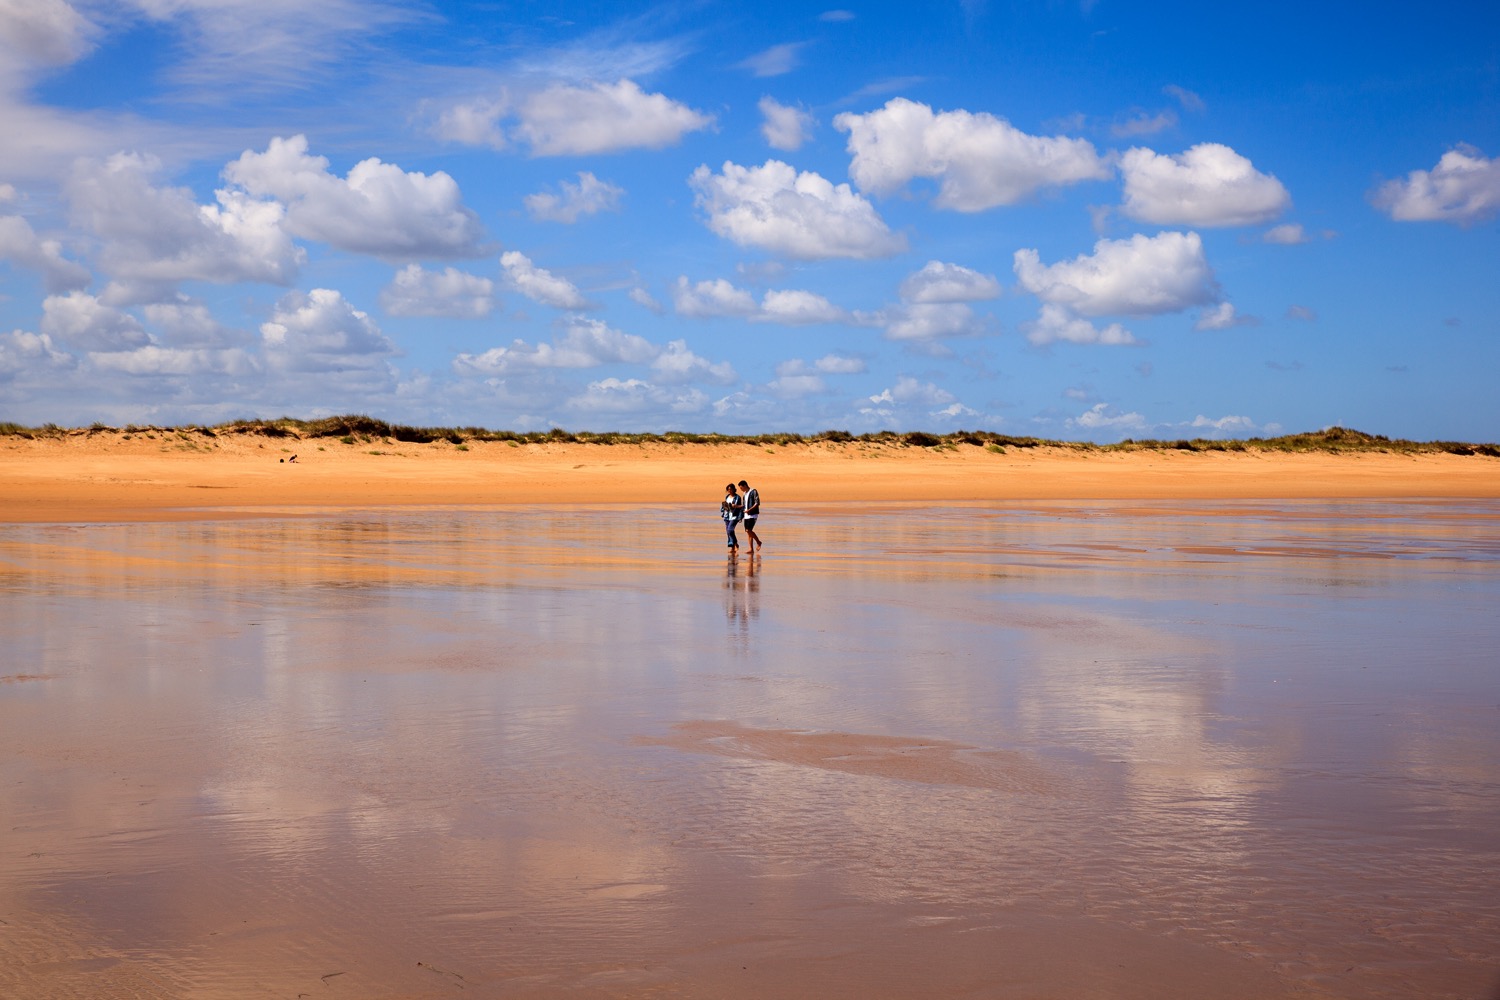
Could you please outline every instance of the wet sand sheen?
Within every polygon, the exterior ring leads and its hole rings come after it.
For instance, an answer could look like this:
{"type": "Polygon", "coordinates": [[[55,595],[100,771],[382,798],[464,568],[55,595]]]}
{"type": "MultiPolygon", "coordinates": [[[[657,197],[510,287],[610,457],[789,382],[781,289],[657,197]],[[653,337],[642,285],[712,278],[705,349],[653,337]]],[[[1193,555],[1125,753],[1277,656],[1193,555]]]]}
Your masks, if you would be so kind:
{"type": "Polygon", "coordinates": [[[0,996],[756,996],[1477,997],[1500,983],[1500,888],[1493,831],[1500,820],[1496,598],[1500,595],[1500,507],[1481,503],[876,506],[856,524],[841,506],[784,506],[766,523],[769,557],[725,562],[711,515],[684,506],[317,512],[313,516],[180,524],[18,525],[0,529],[0,816],[0,996]]]}

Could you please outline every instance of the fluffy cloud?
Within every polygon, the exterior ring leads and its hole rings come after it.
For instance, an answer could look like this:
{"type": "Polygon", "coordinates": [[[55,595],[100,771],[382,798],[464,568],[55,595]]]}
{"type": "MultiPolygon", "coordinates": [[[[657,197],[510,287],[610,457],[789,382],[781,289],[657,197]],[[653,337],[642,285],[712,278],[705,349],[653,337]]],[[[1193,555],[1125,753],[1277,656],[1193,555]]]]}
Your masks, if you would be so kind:
{"type": "Polygon", "coordinates": [[[396,353],[396,348],[367,314],[355,308],[338,291],[319,288],[307,293],[291,292],[279,302],[270,320],[261,325],[260,330],[267,359],[273,368],[283,371],[312,372],[332,372],[381,366],[383,358],[396,353]]]}
{"type": "Polygon", "coordinates": [[[624,189],[605,181],[600,181],[592,172],[582,171],[578,173],[579,182],[575,184],[565,181],[560,183],[561,195],[543,192],[526,196],[523,202],[532,217],[541,220],[572,224],[582,217],[617,208],[624,189]]]}
{"type": "Polygon", "coordinates": [[[847,322],[850,315],[820,295],[804,290],[771,290],[766,292],[758,305],[750,293],[721,278],[692,283],[684,276],[679,276],[673,290],[674,307],[680,315],[700,318],[735,316],[747,318],[755,322],[769,322],[787,325],[806,325],[847,322]]]}
{"type": "Polygon", "coordinates": [[[430,129],[431,135],[441,140],[473,146],[483,146],[500,151],[508,145],[500,122],[510,110],[509,98],[502,93],[499,97],[483,97],[457,103],[442,110],[430,129]]]}
{"type": "Polygon", "coordinates": [[[1085,316],[1162,314],[1217,302],[1218,290],[1198,233],[1165,232],[1151,238],[1140,234],[1124,240],[1098,240],[1092,254],[1044,267],[1035,249],[1021,249],[1014,253],[1014,269],[1021,287],[1048,302],[1085,316]]]}
{"type": "Polygon", "coordinates": [[[873,403],[896,403],[903,404],[914,403],[924,405],[944,405],[952,403],[955,398],[952,394],[929,382],[923,383],[911,377],[900,376],[895,385],[868,399],[873,403]]]}
{"type": "Polygon", "coordinates": [[[43,302],[42,333],[68,346],[89,351],[120,351],[145,346],[151,339],[138,320],[129,314],[101,303],[97,298],[82,291],[72,291],[65,295],[48,296],[43,302]]]}
{"type": "Polygon", "coordinates": [[[799,108],[782,105],[770,96],[763,96],[757,104],[763,118],[761,130],[768,144],[774,148],[786,151],[796,151],[806,142],[814,127],[814,119],[810,114],[799,108]]]}
{"type": "Polygon", "coordinates": [[[255,359],[242,349],[177,348],[151,344],[128,351],[92,352],[86,358],[91,369],[140,377],[180,377],[216,374],[243,376],[260,370],[255,359]]]}
{"type": "Polygon", "coordinates": [[[1123,213],[1132,218],[1161,225],[1236,226],[1260,224],[1275,218],[1291,205],[1290,195],[1276,177],[1258,172],[1249,160],[1223,144],[1203,143],[1172,157],[1139,147],[1130,149],[1122,156],[1120,167],[1124,180],[1123,213]]]}
{"type": "Polygon", "coordinates": [[[751,294],[722,278],[691,283],[686,276],[679,276],[672,290],[674,308],[678,314],[698,318],[733,316],[750,316],[757,312],[758,307],[751,294]]]}
{"type": "Polygon", "coordinates": [[[520,121],[515,133],[530,145],[533,155],[543,156],[599,154],[634,148],[660,149],[678,143],[684,134],[711,126],[713,118],[661,95],[646,93],[633,81],[626,79],[613,84],[596,83],[584,86],[558,84],[526,97],[518,109],[520,121]]]}
{"type": "Polygon", "coordinates": [[[463,205],[457,182],[442,170],[431,175],[406,171],[373,157],[359,162],[342,179],[329,172],[327,158],[309,155],[306,137],[299,134],[289,139],[273,138],[264,154],[247,151],[224,169],[225,177],[255,196],[275,198],[286,205],[286,228],[297,236],[317,240],[345,250],[390,258],[479,256],[484,233],[476,215],[463,205]]]}
{"type": "Polygon", "coordinates": [[[1196,331],[1222,330],[1240,326],[1256,325],[1260,322],[1257,317],[1238,314],[1234,306],[1228,302],[1222,302],[1212,307],[1204,309],[1194,326],[1196,331]]]}
{"type": "Polygon", "coordinates": [[[756,321],[777,323],[787,325],[808,325],[846,322],[849,317],[847,313],[822,296],[803,290],[771,290],[764,294],[759,313],[751,318],[756,321]]]}
{"type": "Polygon", "coordinates": [[[660,413],[674,417],[703,412],[710,402],[708,398],[701,390],[674,391],[637,379],[606,378],[589,384],[584,392],[568,400],[566,406],[582,416],[640,415],[660,413]]]}
{"type": "Polygon", "coordinates": [[[180,347],[221,347],[244,338],[244,332],[224,327],[211,313],[205,304],[178,295],[174,301],[151,303],[143,307],[147,320],[174,345],[180,347]]]}
{"type": "Polygon", "coordinates": [[[6,0],[0,3],[0,51],[7,59],[39,66],[63,66],[73,63],[91,51],[99,29],[64,0],[6,0]]]}
{"type": "Polygon", "coordinates": [[[849,132],[850,175],[862,190],[883,194],[893,192],[916,178],[932,178],[939,184],[936,206],[970,213],[1017,202],[1045,187],[1109,178],[1109,167],[1088,141],[1059,136],[1042,137],[1025,134],[1004,120],[983,112],[947,111],[935,114],[929,106],[898,97],[869,114],[843,113],[834,119],[835,128],[849,132]]]}
{"type": "Polygon", "coordinates": [[[859,313],[861,321],[884,327],[886,339],[932,345],[941,338],[982,335],[990,329],[992,321],[980,317],[968,303],[995,298],[1002,293],[996,278],[959,265],[933,260],[905,278],[899,290],[902,301],[873,313],[859,313]]]}
{"type": "Polygon", "coordinates": [[[809,364],[804,359],[792,359],[780,363],[775,367],[776,379],[767,384],[767,389],[774,395],[784,399],[799,398],[827,391],[827,385],[824,375],[859,374],[866,370],[866,363],[860,359],[831,354],[809,364]]]}
{"type": "Polygon", "coordinates": [[[23,372],[35,372],[41,369],[64,370],[74,367],[77,363],[72,356],[58,349],[49,335],[33,333],[21,330],[15,330],[8,334],[0,335],[0,379],[10,379],[23,372]]]}
{"type": "Polygon", "coordinates": [[[943,338],[976,335],[984,332],[985,327],[969,305],[962,303],[915,303],[888,307],[877,315],[878,322],[884,327],[886,337],[891,340],[928,342],[943,338]]]}
{"type": "Polygon", "coordinates": [[[285,211],[278,203],[259,201],[233,189],[216,191],[216,205],[199,205],[189,189],[153,186],[151,176],[160,166],[155,160],[132,154],[118,154],[105,161],[84,161],[77,165],[65,188],[75,220],[103,239],[101,262],[110,275],[130,281],[172,283],[188,280],[227,283],[251,280],[285,285],[294,280],[306,256],[283,228],[285,211]]]}
{"type": "Polygon", "coordinates": [[[517,339],[508,347],[495,347],[479,355],[459,354],[454,362],[454,369],[462,374],[503,375],[539,369],[586,369],[613,363],[646,364],[656,360],[663,350],[642,337],[617,330],[596,319],[575,317],[568,322],[563,335],[552,342],[531,345],[517,339]]]}
{"type": "Polygon", "coordinates": [[[392,316],[439,316],[459,318],[484,318],[495,309],[494,286],[492,280],[447,267],[441,272],[428,271],[416,264],[409,264],[396,273],[391,283],[380,294],[381,309],[392,316]]]}
{"type": "Polygon", "coordinates": [[[870,203],[845,184],[835,185],[813,172],[798,173],[786,163],[772,159],[759,167],[743,167],[727,161],[718,175],[701,165],[690,178],[697,206],[706,212],[709,229],[736,243],[801,260],[836,258],[868,259],[888,256],[906,248],[905,238],[892,233],[870,203]]]}
{"type": "Polygon", "coordinates": [[[1147,427],[1147,420],[1139,412],[1113,413],[1109,412],[1111,408],[1108,403],[1098,403],[1076,418],[1070,419],[1067,423],[1091,430],[1139,431],[1147,427]]]}
{"type": "Polygon", "coordinates": [[[58,292],[86,287],[93,277],[87,268],[63,257],[60,242],[39,237],[27,220],[19,216],[0,216],[0,260],[41,273],[47,292],[58,292]]]}
{"type": "Polygon", "coordinates": [[[507,285],[535,302],[561,309],[586,309],[591,304],[572,283],[543,268],[536,267],[526,255],[516,251],[509,251],[502,255],[501,264],[507,285]]]}
{"type": "Polygon", "coordinates": [[[672,384],[695,382],[711,382],[721,384],[732,384],[739,378],[729,362],[712,363],[691,351],[684,340],[674,340],[665,345],[650,365],[657,382],[672,384]]]}
{"type": "Polygon", "coordinates": [[[1001,296],[1001,286],[996,278],[959,265],[932,260],[921,269],[908,276],[899,288],[903,300],[914,303],[949,303],[990,300],[1001,296]]]}
{"type": "Polygon", "coordinates": [[[1214,436],[1220,436],[1228,434],[1253,432],[1256,428],[1255,424],[1249,417],[1237,415],[1231,415],[1215,419],[1198,414],[1189,425],[1191,429],[1201,432],[1208,431],[1214,436]]]}
{"type": "Polygon", "coordinates": [[[1442,221],[1466,225],[1486,220],[1500,211],[1500,158],[1486,159],[1478,149],[1465,145],[1460,145],[1444,154],[1432,171],[1412,170],[1405,180],[1393,180],[1380,187],[1372,197],[1373,204],[1397,221],[1442,221]]]}
{"type": "Polygon", "coordinates": [[[1043,345],[1059,341],[1087,344],[1098,344],[1116,346],[1131,345],[1137,343],[1132,334],[1118,323],[1113,323],[1103,329],[1098,328],[1088,321],[1073,314],[1065,307],[1046,302],[1041,308],[1038,319],[1022,324],[1021,328],[1032,344],[1043,345]]]}

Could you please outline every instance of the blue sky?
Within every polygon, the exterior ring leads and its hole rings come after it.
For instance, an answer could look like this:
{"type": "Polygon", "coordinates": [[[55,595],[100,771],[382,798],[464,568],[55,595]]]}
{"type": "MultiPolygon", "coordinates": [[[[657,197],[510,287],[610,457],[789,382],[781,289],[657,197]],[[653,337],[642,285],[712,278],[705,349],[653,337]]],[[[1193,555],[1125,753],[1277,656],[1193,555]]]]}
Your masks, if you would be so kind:
{"type": "Polygon", "coordinates": [[[1083,2],[801,5],[213,0],[0,0],[0,419],[29,423],[178,423],[360,412],[407,424],[736,433],[976,429],[1071,439],[1242,437],[1342,425],[1404,438],[1500,439],[1500,226],[1500,9],[1491,4],[1253,4],[1083,2]]]}

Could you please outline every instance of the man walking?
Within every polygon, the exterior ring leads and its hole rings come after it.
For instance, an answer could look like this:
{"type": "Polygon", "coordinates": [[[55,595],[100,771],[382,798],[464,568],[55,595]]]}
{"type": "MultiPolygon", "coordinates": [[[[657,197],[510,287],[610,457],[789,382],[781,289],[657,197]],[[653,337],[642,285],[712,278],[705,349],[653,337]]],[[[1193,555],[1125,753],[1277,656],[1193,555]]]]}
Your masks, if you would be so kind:
{"type": "Polygon", "coordinates": [[[749,540],[749,554],[754,554],[755,550],[763,545],[754,528],[759,515],[760,501],[758,490],[750,487],[744,479],[738,483],[742,494],[743,514],[743,525],[749,540]]]}

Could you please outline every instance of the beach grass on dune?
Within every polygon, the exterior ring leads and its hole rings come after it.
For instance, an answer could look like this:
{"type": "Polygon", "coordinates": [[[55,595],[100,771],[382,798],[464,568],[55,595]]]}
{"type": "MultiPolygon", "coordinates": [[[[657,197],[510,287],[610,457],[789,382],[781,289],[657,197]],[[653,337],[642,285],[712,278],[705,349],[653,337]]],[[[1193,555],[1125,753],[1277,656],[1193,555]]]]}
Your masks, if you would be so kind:
{"type": "Polygon", "coordinates": [[[943,433],[883,431],[863,434],[831,429],[808,435],[786,432],[755,435],[733,435],[671,431],[661,433],[568,431],[560,428],[543,431],[494,430],[478,427],[421,427],[389,422],[365,415],[340,415],[311,420],[283,417],[276,419],[241,419],[213,425],[158,426],[129,424],[119,428],[97,423],[85,428],[65,428],[51,422],[37,427],[0,421],[0,436],[35,439],[62,438],[112,433],[149,437],[180,437],[205,443],[224,435],[257,435],[274,439],[335,439],[348,445],[379,441],[413,443],[445,442],[457,446],[471,442],[554,443],[610,445],[661,444],[742,444],[784,447],[822,443],[875,445],[952,450],[965,445],[1003,454],[1008,449],[1048,448],[1101,453],[1134,451],[1448,454],[1500,458],[1497,444],[1453,441],[1416,441],[1389,437],[1336,426],[1322,430],[1266,438],[1226,439],[1130,439],[1108,444],[1048,439],[978,430],[943,433]]]}

